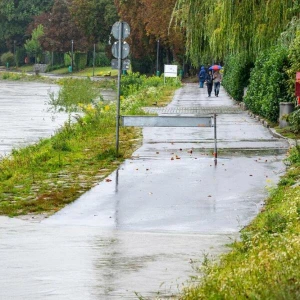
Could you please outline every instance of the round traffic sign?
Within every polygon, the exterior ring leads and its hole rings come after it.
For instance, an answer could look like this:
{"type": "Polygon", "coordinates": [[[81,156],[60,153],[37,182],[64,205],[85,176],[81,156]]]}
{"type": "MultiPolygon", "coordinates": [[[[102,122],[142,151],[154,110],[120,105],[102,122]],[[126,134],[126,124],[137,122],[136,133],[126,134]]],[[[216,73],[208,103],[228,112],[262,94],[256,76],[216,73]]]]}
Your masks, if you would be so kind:
{"type": "Polygon", "coordinates": [[[130,28],[128,24],[129,23],[123,22],[115,22],[112,28],[112,33],[115,39],[119,39],[120,38],[119,33],[120,35],[120,28],[123,27],[122,34],[122,39],[126,39],[130,34],[130,28]]]}
{"type": "MultiPolygon", "coordinates": [[[[127,42],[123,41],[122,44],[122,54],[121,59],[123,59],[127,57],[129,53],[130,49],[129,44],[127,42]]],[[[115,41],[112,47],[112,53],[115,58],[119,58],[120,54],[119,53],[119,41],[116,42],[115,41]]]]}

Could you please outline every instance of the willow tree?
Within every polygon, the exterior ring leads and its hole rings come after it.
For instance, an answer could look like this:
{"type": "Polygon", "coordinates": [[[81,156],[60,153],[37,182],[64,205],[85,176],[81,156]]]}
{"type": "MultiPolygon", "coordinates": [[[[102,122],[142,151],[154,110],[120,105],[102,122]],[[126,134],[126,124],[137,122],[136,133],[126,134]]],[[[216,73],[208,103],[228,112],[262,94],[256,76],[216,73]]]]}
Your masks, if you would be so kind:
{"type": "Polygon", "coordinates": [[[292,18],[299,15],[299,0],[177,0],[174,11],[174,15],[184,28],[187,34],[187,52],[194,64],[199,63],[199,57],[204,58],[208,58],[223,59],[226,55],[238,53],[245,50],[249,56],[255,57],[257,53],[275,44],[280,34],[284,29],[292,18]]]}

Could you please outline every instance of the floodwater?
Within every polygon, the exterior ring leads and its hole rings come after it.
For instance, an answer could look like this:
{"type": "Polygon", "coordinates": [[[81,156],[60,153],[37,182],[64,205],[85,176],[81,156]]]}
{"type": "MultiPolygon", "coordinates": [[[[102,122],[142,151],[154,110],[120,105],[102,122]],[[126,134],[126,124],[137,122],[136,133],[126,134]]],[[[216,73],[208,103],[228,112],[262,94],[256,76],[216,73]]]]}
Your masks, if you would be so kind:
{"type": "Polygon", "coordinates": [[[1,126],[0,135],[0,156],[9,154],[13,148],[22,147],[35,142],[39,141],[39,139],[51,136],[56,130],[62,126],[67,119],[67,115],[63,113],[55,113],[49,110],[50,109],[49,100],[49,93],[55,93],[59,90],[57,85],[32,82],[22,82],[0,81],[0,122],[1,126]]]}
{"type": "Polygon", "coordinates": [[[219,157],[215,166],[212,154],[214,145],[213,128],[145,128],[143,145],[111,175],[88,192],[53,216],[42,221],[33,218],[32,222],[16,219],[0,218],[0,254],[1,258],[0,279],[0,299],[136,299],[139,294],[147,299],[164,298],[178,294],[191,275],[197,274],[195,270],[201,263],[206,255],[212,257],[229,250],[226,245],[238,237],[239,230],[253,219],[261,209],[269,188],[273,187],[286,169],[282,161],[289,146],[286,141],[273,137],[269,130],[243,112],[232,114],[220,113],[235,105],[222,90],[219,98],[208,99],[204,90],[193,84],[185,86],[176,93],[173,101],[162,114],[181,115],[188,108],[194,109],[194,116],[203,107],[218,108],[217,126],[219,157]]]}

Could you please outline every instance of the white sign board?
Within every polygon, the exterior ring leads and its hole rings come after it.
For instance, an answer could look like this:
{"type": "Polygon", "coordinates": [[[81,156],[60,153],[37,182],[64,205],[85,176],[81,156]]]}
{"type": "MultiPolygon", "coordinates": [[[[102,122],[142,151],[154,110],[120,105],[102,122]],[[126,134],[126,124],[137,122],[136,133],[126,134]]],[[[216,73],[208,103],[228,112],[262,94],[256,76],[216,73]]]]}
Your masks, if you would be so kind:
{"type": "Polygon", "coordinates": [[[176,65],[164,65],[164,76],[167,77],[177,77],[177,72],[178,66],[176,65]]]}

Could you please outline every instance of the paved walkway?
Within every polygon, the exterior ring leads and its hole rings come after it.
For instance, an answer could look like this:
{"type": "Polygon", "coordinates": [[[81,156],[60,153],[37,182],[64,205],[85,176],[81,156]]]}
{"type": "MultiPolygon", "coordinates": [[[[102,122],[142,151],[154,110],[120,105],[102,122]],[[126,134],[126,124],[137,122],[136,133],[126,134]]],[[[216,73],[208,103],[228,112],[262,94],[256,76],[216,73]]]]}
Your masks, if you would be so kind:
{"type": "MultiPolygon", "coordinates": [[[[213,163],[213,128],[144,128],[143,145],[108,178],[112,181],[103,181],[76,201],[50,218],[36,224],[14,219],[0,218],[1,253],[0,284],[0,298],[9,300],[54,299],[92,300],[101,299],[136,299],[135,292],[147,298],[165,297],[178,293],[184,281],[196,272],[192,268],[200,265],[205,254],[216,255],[228,251],[225,245],[237,237],[240,229],[256,216],[267,194],[266,186],[273,186],[285,170],[282,160],[288,147],[287,141],[273,137],[268,129],[242,111],[218,115],[218,142],[220,150],[217,167],[213,163]]],[[[222,89],[219,98],[206,98],[206,91],[195,84],[185,85],[177,92],[172,102],[163,112],[173,114],[175,109],[195,115],[193,107],[198,111],[220,108],[239,110],[222,89]]]]}

